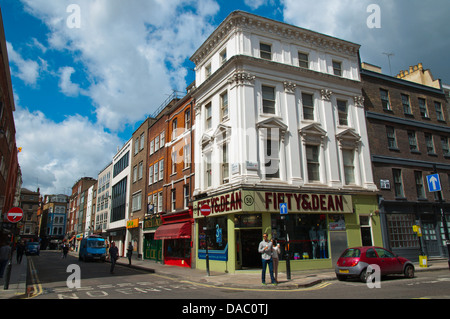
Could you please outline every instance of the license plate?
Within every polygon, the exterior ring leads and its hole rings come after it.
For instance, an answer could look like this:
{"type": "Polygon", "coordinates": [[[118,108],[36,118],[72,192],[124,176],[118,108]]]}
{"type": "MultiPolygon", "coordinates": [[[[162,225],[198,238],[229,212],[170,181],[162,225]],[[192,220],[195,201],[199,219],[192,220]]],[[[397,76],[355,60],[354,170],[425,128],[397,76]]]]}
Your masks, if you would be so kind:
{"type": "Polygon", "coordinates": [[[349,273],[349,270],[339,270],[339,273],[349,273]]]}

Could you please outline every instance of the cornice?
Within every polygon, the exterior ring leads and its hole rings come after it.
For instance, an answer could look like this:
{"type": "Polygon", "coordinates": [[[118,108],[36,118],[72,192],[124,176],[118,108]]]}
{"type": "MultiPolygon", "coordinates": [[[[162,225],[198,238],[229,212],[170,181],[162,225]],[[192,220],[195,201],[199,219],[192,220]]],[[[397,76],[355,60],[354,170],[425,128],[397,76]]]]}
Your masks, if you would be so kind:
{"type": "Polygon", "coordinates": [[[263,33],[270,37],[279,37],[291,42],[296,42],[300,45],[314,46],[319,49],[332,51],[336,53],[343,54],[354,57],[358,55],[360,45],[313,31],[266,18],[241,11],[234,11],[225,19],[192,56],[190,60],[197,65],[201,63],[206,56],[217,48],[218,45],[222,43],[222,40],[234,31],[242,30],[246,30],[254,32],[263,33]]]}

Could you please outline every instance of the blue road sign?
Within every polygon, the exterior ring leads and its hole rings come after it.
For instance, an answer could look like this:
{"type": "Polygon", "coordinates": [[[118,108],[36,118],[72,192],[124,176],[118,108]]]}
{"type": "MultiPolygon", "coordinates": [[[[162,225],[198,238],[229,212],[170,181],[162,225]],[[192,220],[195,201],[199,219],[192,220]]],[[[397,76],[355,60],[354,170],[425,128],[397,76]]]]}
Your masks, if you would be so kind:
{"type": "Polygon", "coordinates": [[[441,190],[441,186],[439,176],[439,174],[431,174],[433,175],[428,175],[426,176],[427,180],[428,188],[430,192],[442,191],[441,190]]]}
{"type": "Polygon", "coordinates": [[[280,209],[280,213],[281,215],[285,215],[289,213],[288,212],[287,203],[280,203],[279,205],[280,209]]]}

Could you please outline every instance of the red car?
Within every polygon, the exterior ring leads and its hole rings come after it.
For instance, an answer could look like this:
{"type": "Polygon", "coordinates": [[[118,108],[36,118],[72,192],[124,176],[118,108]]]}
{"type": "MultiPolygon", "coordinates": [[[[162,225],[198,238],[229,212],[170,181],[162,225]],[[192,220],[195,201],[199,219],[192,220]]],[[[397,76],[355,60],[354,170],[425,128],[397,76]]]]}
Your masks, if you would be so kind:
{"type": "Polygon", "coordinates": [[[372,246],[366,246],[360,247],[349,248],[345,250],[338,260],[335,269],[336,276],[340,280],[344,280],[350,277],[359,277],[361,281],[366,282],[368,276],[367,271],[367,267],[374,264],[380,267],[381,275],[398,274],[402,274],[408,278],[413,278],[415,270],[413,263],[407,259],[396,255],[390,251],[384,248],[372,246]]]}

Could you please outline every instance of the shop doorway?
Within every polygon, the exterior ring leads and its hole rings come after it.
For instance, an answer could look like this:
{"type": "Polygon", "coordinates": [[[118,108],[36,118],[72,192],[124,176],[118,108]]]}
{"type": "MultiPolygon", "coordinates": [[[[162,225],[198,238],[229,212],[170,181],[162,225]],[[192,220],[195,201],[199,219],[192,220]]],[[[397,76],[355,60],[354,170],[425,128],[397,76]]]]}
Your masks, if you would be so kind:
{"type": "Polygon", "coordinates": [[[436,224],[432,222],[427,221],[423,221],[423,229],[422,231],[423,235],[423,239],[425,243],[426,251],[428,256],[438,256],[440,255],[438,237],[436,229],[436,224]]]}
{"type": "Polygon", "coordinates": [[[248,229],[244,230],[242,229],[237,231],[238,235],[237,246],[238,244],[237,251],[240,255],[237,260],[241,263],[241,269],[257,268],[261,268],[261,257],[258,252],[258,248],[259,244],[262,240],[262,233],[261,229],[248,229]]]}

